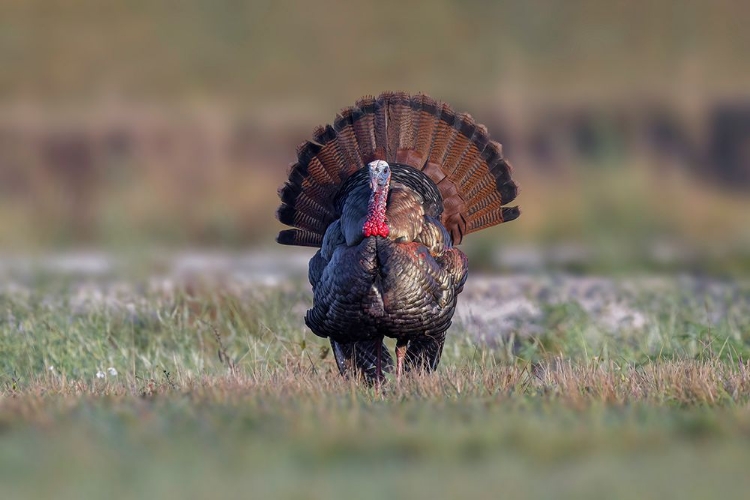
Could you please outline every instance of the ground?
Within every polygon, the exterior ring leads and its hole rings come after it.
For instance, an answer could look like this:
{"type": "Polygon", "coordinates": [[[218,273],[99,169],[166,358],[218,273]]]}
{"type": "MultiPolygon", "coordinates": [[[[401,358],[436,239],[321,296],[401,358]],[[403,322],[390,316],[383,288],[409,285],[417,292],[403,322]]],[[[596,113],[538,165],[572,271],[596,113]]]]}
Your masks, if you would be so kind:
{"type": "Polygon", "coordinates": [[[750,485],[745,469],[750,455],[750,282],[671,275],[614,277],[590,277],[536,272],[501,276],[473,274],[466,286],[438,373],[372,389],[340,378],[325,342],[305,329],[302,317],[312,297],[304,278],[305,256],[186,254],[155,258],[146,266],[101,255],[70,255],[40,260],[5,259],[0,265],[0,484],[6,497],[133,498],[279,497],[283,498],[382,497],[588,498],[709,497],[741,498],[750,485]]]}

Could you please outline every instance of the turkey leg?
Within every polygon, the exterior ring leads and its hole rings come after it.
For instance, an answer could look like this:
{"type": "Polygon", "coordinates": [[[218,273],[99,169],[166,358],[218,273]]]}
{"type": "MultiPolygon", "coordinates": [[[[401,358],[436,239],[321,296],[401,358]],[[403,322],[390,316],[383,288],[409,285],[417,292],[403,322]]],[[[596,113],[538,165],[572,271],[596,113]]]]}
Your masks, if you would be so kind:
{"type": "Polygon", "coordinates": [[[397,381],[399,383],[404,370],[404,362],[406,354],[408,341],[402,339],[398,339],[396,346],[397,370],[397,381]]]}
{"type": "Polygon", "coordinates": [[[383,346],[382,339],[377,341],[376,350],[376,372],[377,384],[380,385],[384,377],[382,369],[382,348],[383,346]]]}

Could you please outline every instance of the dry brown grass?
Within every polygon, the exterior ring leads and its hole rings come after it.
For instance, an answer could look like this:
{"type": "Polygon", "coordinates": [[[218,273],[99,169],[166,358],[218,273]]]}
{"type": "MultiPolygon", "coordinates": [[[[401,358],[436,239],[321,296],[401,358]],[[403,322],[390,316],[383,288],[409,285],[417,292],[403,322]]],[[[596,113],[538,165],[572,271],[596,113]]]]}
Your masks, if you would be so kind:
{"type": "Polygon", "coordinates": [[[104,397],[122,403],[130,400],[187,396],[195,404],[234,403],[245,400],[261,400],[281,402],[287,399],[312,403],[345,397],[353,397],[364,402],[382,401],[394,404],[404,399],[439,401],[447,399],[479,399],[501,404],[532,398],[544,402],[554,402],[570,408],[584,409],[595,405],[620,406],[634,404],[685,406],[708,406],[745,405],[750,399],[750,362],[729,363],[716,360],[667,360],[640,366],[596,362],[582,363],[559,359],[549,362],[503,366],[445,366],[435,374],[412,374],[398,383],[393,378],[381,387],[370,387],[355,380],[340,377],[332,363],[296,357],[283,363],[249,370],[227,369],[229,373],[197,376],[166,372],[148,379],[125,377],[109,380],[91,380],[69,379],[63,375],[51,375],[30,380],[21,388],[7,381],[0,392],[0,412],[7,416],[16,414],[32,420],[43,415],[48,402],[75,405],[77,400],[104,397]]]}

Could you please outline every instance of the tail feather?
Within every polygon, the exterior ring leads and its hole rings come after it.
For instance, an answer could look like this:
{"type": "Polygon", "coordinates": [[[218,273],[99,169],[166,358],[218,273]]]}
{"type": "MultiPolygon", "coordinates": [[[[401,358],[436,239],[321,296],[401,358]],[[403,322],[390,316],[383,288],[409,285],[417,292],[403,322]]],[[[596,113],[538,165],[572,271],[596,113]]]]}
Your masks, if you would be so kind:
{"type": "Polygon", "coordinates": [[[453,142],[457,132],[453,126],[456,119],[455,113],[445,104],[441,104],[440,117],[434,130],[427,162],[442,166],[441,169],[445,171],[442,164],[448,150],[449,145],[453,142]]]}
{"type": "Polygon", "coordinates": [[[453,179],[457,178],[462,172],[458,169],[462,166],[461,159],[463,158],[466,151],[471,145],[470,140],[456,131],[456,136],[450,149],[447,154],[442,168],[446,175],[453,179]]]}
{"type": "Polygon", "coordinates": [[[329,173],[338,183],[342,182],[341,174],[342,172],[338,165],[348,165],[348,155],[350,152],[347,148],[344,140],[338,140],[338,135],[334,128],[327,124],[325,128],[319,127],[313,134],[313,140],[323,146],[316,157],[329,173]]]}
{"type": "Polygon", "coordinates": [[[496,192],[492,192],[484,195],[480,201],[467,210],[467,214],[470,220],[480,215],[482,215],[486,212],[494,211],[502,206],[501,196],[496,192]]]}
{"type": "MultiPolygon", "coordinates": [[[[467,134],[471,131],[471,135],[463,135],[469,143],[466,148],[462,153],[456,167],[452,172],[451,177],[457,180],[457,183],[462,186],[465,191],[467,183],[478,169],[481,170],[488,167],[484,158],[487,147],[490,141],[489,136],[486,129],[483,125],[474,123],[472,119],[472,122],[462,126],[462,130],[467,134]]],[[[479,175],[475,177],[481,178],[479,175]]]]}
{"type": "Polygon", "coordinates": [[[297,150],[298,162],[291,167],[288,181],[279,191],[282,202],[277,214],[279,221],[299,229],[282,231],[277,241],[285,244],[318,246],[327,227],[339,215],[333,203],[341,186],[350,176],[375,159],[407,165],[424,172],[436,185],[443,199],[442,221],[457,245],[466,234],[517,218],[520,213],[517,207],[506,207],[517,195],[517,187],[511,176],[511,166],[503,158],[500,144],[491,140],[486,128],[467,114],[454,112],[448,105],[421,94],[411,96],[402,92],[386,92],[377,97],[365,96],[337,115],[333,125],[321,126],[314,131],[312,140],[304,143],[297,150]]]}
{"type": "Polygon", "coordinates": [[[362,160],[362,156],[355,132],[352,120],[352,108],[343,110],[341,114],[335,120],[333,129],[337,135],[339,148],[346,165],[345,169],[360,169],[363,165],[362,160]]]}
{"type": "Polygon", "coordinates": [[[421,165],[410,165],[421,170],[428,157],[433,140],[434,132],[440,119],[441,108],[435,100],[425,95],[419,95],[411,100],[412,107],[418,115],[418,125],[416,129],[416,138],[413,149],[417,152],[421,160],[421,165]]]}
{"type": "Polygon", "coordinates": [[[378,158],[377,146],[375,128],[375,99],[370,96],[366,96],[358,101],[352,111],[353,126],[361,154],[361,158],[363,165],[378,158]]]}
{"type": "Polygon", "coordinates": [[[313,215],[306,213],[287,204],[282,204],[277,213],[279,221],[287,225],[310,231],[321,234],[324,234],[327,228],[327,224],[322,220],[313,215]]]}
{"type": "Polygon", "coordinates": [[[309,215],[324,214],[333,217],[334,215],[330,208],[320,204],[317,200],[313,198],[307,193],[301,192],[292,199],[293,193],[290,190],[282,193],[282,202],[287,206],[293,206],[295,210],[309,215]]]}
{"type": "MultiPolygon", "coordinates": [[[[398,93],[395,98],[392,113],[393,117],[391,121],[391,128],[398,124],[398,133],[397,156],[399,151],[411,149],[415,143],[415,136],[416,132],[414,120],[416,114],[412,111],[410,95],[404,93],[398,93]]],[[[397,157],[394,161],[398,161],[397,157]]]]}
{"type": "Polygon", "coordinates": [[[381,105],[385,108],[386,113],[386,136],[387,140],[386,155],[386,161],[393,163],[397,162],[399,153],[404,147],[410,148],[413,143],[411,121],[411,108],[408,94],[401,92],[397,92],[386,96],[381,105]]]}
{"type": "MultiPolygon", "coordinates": [[[[314,159],[318,160],[330,177],[337,184],[341,182],[341,170],[337,167],[343,163],[335,140],[327,142],[321,142],[317,144],[309,141],[301,154],[312,155],[308,158],[304,158],[305,163],[309,165],[314,159]]],[[[303,160],[300,155],[301,164],[303,160]]],[[[321,139],[324,137],[319,137],[316,139],[321,139]]]]}
{"type": "Polygon", "coordinates": [[[378,147],[376,148],[380,154],[380,159],[388,160],[389,155],[388,126],[388,106],[392,93],[390,92],[385,92],[376,99],[375,104],[374,127],[375,125],[375,140],[378,147]]]}
{"type": "Polygon", "coordinates": [[[282,230],[277,237],[276,240],[279,244],[314,247],[320,247],[322,244],[323,236],[319,234],[309,231],[297,229],[290,229],[288,230],[282,230]]]}

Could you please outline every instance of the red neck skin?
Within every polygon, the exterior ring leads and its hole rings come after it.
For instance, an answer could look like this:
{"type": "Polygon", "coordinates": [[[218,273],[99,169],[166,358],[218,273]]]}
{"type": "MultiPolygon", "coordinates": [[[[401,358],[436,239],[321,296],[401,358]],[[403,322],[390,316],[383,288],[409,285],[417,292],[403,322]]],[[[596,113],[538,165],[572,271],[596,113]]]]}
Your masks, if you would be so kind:
{"type": "Polygon", "coordinates": [[[389,234],[389,227],[386,221],[385,215],[388,191],[388,186],[386,185],[373,192],[370,198],[368,208],[367,217],[363,226],[363,235],[366,237],[376,236],[387,237],[389,234]]]}

